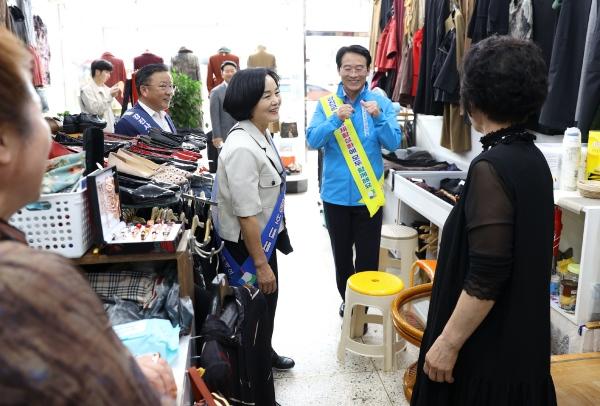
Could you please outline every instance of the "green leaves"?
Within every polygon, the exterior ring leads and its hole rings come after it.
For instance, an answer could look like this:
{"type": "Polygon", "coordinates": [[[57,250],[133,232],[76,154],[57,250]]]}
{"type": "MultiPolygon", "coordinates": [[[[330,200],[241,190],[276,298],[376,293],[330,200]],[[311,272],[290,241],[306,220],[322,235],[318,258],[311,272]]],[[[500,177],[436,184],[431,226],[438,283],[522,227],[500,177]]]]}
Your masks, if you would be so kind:
{"type": "Polygon", "coordinates": [[[169,113],[177,128],[197,128],[201,127],[202,121],[202,112],[201,107],[202,103],[201,92],[201,82],[190,79],[187,75],[172,71],[173,83],[177,89],[172,99],[169,113]]]}

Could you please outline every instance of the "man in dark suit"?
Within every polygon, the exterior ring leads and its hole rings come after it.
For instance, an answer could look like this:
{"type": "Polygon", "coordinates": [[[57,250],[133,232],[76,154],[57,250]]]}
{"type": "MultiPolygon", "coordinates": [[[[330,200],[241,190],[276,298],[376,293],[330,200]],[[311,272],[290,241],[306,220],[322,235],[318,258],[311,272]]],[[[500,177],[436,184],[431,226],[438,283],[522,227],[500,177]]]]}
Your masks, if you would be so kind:
{"type": "Polygon", "coordinates": [[[213,88],[222,83],[223,81],[220,68],[222,63],[226,61],[230,61],[234,62],[239,67],[239,57],[235,55],[231,54],[231,50],[227,47],[223,46],[218,50],[218,54],[213,55],[209,59],[208,67],[207,78],[206,82],[209,95],[213,88]]]}
{"type": "Polygon", "coordinates": [[[232,77],[237,71],[237,63],[227,60],[222,63],[220,69],[224,81],[212,90],[210,98],[210,112],[212,128],[212,144],[208,144],[208,150],[209,166],[210,172],[217,172],[218,152],[223,143],[226,139],[230,129],[238,122],[228,113],[223,108],[223,104],[228,84],[232,77]]]}
{"type": "Polygon", "coordinates": [[[175,125],[168,114],[166,113],[175,90],[172,78],[167,66],[163,64],[151,64],[145,66],[137,72],[135,79],[135,83],[139,96],[139,100],[133,107],[126,111],[118,122],[115,127],[115,133],[123,135],[135,136],[140,134],[145,135],[149,133],[150,128],[159,128],[167,132],[176,133],[175,125]]]}

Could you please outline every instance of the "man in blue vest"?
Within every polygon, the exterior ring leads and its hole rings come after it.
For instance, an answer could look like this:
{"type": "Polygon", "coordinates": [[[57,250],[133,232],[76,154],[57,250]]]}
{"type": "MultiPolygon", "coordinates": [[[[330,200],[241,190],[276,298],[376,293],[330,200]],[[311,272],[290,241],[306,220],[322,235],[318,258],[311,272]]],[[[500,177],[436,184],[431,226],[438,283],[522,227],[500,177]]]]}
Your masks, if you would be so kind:
{"type": "Polygon", "coordinates": [[[167,66],[163,64],[150,64],[140,69],[136,74],[135,83],[139,96],[138,103],[134,106],[125,112],[115,127],[115,133],[128,136],[145,135],[149,133],[150,128],[159,128],[167,132],[176,133],[176,129],[174,124],[170,117],[166,112],[174,93],[175,89],[171,75],[167,66]]]}

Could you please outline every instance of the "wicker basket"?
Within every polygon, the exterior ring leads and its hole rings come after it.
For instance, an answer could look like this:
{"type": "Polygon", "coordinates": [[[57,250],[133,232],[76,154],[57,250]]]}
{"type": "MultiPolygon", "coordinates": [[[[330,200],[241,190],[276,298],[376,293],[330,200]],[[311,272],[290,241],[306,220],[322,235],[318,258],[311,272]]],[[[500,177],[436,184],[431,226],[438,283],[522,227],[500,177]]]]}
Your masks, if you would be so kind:
{"type": "Polygon", "coordinates": [[[583,197],[595,199],[600,199],[600,181],[578,181],[577,185],[580,193],[583,197]]]}

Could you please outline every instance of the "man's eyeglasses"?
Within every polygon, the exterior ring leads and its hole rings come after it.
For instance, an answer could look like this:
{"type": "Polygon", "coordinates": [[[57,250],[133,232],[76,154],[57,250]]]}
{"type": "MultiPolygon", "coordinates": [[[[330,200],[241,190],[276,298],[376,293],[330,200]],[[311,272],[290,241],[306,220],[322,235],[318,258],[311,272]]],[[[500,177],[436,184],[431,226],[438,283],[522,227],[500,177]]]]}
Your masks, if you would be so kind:
{"type": "Polygon", "coordinates": [[[156,87],[160,89],[161,91],[165,92],[168,90],[172,91],[172,93],[175,93],[177,89],[177,87],[173,85],[168,84],[154,85],[144,84],[144,86],[151,87],[156,87]]]}
{"type": "Polygon", "coordinates": [[[341,67],[341,69],[344,73],[349,74],[353,72],[353,71],[358,74],[362,74],[366,72],[367,71],[367,67],[363,65],[351,66],[349,65],[345,65],[341,67]]]}

